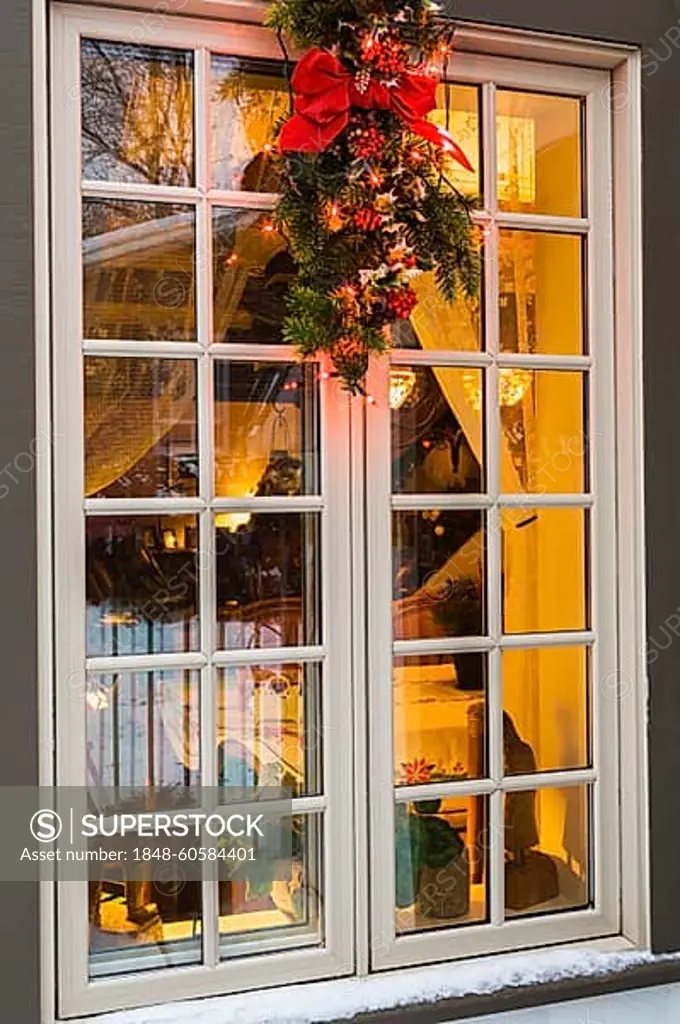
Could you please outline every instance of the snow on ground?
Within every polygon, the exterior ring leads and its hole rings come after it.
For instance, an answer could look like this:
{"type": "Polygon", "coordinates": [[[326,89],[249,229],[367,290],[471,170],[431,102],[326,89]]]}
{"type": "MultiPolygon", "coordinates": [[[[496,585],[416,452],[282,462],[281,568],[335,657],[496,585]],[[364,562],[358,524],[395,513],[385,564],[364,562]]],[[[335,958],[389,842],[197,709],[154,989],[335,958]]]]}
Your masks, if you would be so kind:
{"type": "Polygon", "coordinates": [[[501,989],[587,976],[599,977],[658,959],[649,953],[634,951],[611,953],[563,949],[503,956],[497,959],[487,958],[387,973],[366,978],[340,980],[292,986],[237,995],[170,1004],[138,1010],[114,1013],[81,1021],[80,1024],[228,1024],[312,1024],[350,1018],[359,1013],[425,1003],[472,994],[487,994],[501,989]]]}

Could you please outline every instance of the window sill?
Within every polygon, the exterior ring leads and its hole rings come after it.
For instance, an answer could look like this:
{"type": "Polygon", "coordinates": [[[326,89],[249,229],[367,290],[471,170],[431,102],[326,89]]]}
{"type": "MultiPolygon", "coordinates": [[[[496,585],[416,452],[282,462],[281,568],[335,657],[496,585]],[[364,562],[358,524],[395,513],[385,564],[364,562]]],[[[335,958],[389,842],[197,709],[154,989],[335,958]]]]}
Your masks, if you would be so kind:
{"type": "Polygon", "coordinates": [[[680,980],[680,954],[658,956],[634,948],[622,938],[545,950],[467,960],[376,975],[293,986],[90,1017],[72,1024],[222,1024],[226,1020],[238,1020],[240,1024],[313,1024],[317,1022],[353,1021],[357,1024],[434,1024],[468,1017],[666,983],[680,980]]]}

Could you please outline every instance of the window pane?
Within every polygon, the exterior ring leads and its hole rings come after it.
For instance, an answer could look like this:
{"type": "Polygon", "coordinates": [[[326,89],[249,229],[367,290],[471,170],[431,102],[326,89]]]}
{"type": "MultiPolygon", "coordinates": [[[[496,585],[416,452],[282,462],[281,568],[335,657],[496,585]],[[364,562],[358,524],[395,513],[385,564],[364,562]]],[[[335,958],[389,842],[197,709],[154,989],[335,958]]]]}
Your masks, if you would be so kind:
{"type": "Polygon", "coordinates": [[[480,493],[484,488],[483,459],[484,432],[483,425],[482,371],[435,367],[409,367],[398,365],[390,370],[390,402],[392,413],[393,488],[395,492],[420,493],[480,493]]]}
{"type": "Polygon", "coordinates": [[[217,362],[215,366],[215,492],[218,497],[233,498],[239,497],[313,494],[319,491],[319,429],[318,366],[310,364],[217,362]]]}
{"type": "Polygon", "coordinates": [[[82,43],[82,150],[83,178],[91,180],[182,186],[192,186],[194,178],[193,123],[193,52],[85,39],[82,43]]]}
{"type": "Polygon", "coordinates": [[[499,397],[501,408],[501,484],[503,492],[510,494],[526,492],[539,494],[580,493],[588,490],[587,470],[586,376],[580,372],[516,369],[505,369],[500,372],[499,397]]]}
{"type": "Polygon", "coordinates": [[[126,358],[86,357],[84,362],[85,408],[85,496],[97,498],[195,496],[198,492],[198,459],[196,413],[196,369],[193,361],[126,358]]]}
{"type": "Polygon", "coordinates": [[[589,883],[589,841],[590,794],[587,786],[523,791],[505,794],[505,901],[506,913],[512,917],[584,908],[590,904],[589,883]]]}
{"type": "Polygon", "coordinates": [[[218,642],[220,648],[231,649],[288,647],[319,643],[320,638],[320,597],[318,585],[319,516],[315,514],[254,514],[229,512],[216,515],[217,602],[218,642]]]}
{"type": "Polygon", "coordinates": [[[574,508],[551,508],[533,509],[516,507],[502,510],[504,631],[511,634],[568,630],[582,630],[588,628],[586,555],[587,547],[586,527],[587,515],[586,510],[574,508]]]}
{"type": "Polygon", "coordinates": [[[580,236],[550,233],[507,230],[499,232],[500,260],[500,347],[502,352],[578,355],[584,351],[583,281],[583,243],[580,236]]]}
{"type": "Polygon", "coordinates": [[[541,771],[563,770],[589,767],[589,712],[588,651],[582,647],[522,650],[506,650],[502,653],[504,758],[506,775],[521,775],[541,771]]]}
{"type": "Polygon", "coordinates": [[[395,640],[410,640],[427,638],[483,635],[485,627],[484,588],[484,514],[479,511],[445,511],[435,510],[399,512],[393,514],[393,618],[395,640]]]}
{"type": "Polygon", "coordinates": [[[459,654],[431,655],[395,659],[393,674],[394,724],[394,762],[395,786],[420,785],[440,781],[451,781],[484,777],[486,773],[486,754],[485,733],[487,658],[485,654],[464,652],[459,654]]]}
{"type": "Polygon", "coordinates": [[[468,299],[460,294],[452,304],[443,297],[437,287],[434,273],[426,272],[413,279],[411,285],[418,296],[418,302],[409,321],[399,321],[392,327],[392,343],[395,348],[425,350],[480,351],[483,345],[481,307],[482,295],[481,290],[477,297],[468,299]]]}
{"type": "Polygon", "coordinates": [[[320,665],[299,663],[245,666],[221,669],[218,674],[218,777],[220,785],[242,787],[282,787],[296,796],[317,794],[322,788],[321,777],[322,735],[320,665]]]}
{"type": "Polygon", "coordinates": [[[292,818],[292,857],[274,863],[271,859],[245,867],[238,875],[245,874],[245,879],[219,882],[219,917],[220,951],[223,959],[243,954],[243,943],[256,941],[264,945],[278,937],[283,941],[313,937],[321,942],[323,938],[322,903],[322,821],[316,816],[299,816],[292,818]]]}
{"type": "Polygon", "coordinates": [[[112,865],[107,881],[101,881],[102,865],[92,865],[88,887],[89,945],[89,976],[93,978],[199,963],[201,959],[201,916],[202,910],[201,881],[186,879],[178,867],[150,862],[147,879],[139,879],[140,865],[135,866],[136,879],[127,879],[124,865],[112,865]]]}
{"type": "Polygon", "coordinates": [[[501,210],[579,217],[582,213],[581,130],[581,101],[576,98],[510,91],[498,89],[497,94],[497,144],[498,202],[501,210]]]}
{"type": "Polygon", "coordinates": [[[286,311],[287,292],[296,270],[283,238],[273,227],[271,216],[257,211],[232,208],[216,208],[213,212],[214,326],[214,341],[220,343],[261,344],[278,344],[282,342],[281,330],[286,311]]]}
{"type": "Polygon", "coordinates": [[[196,516],[166,516],[110,517],[88,517],[86,530],[87,655],[92,656],[175,653],[197,650],[199,645],[198,626],[197,520],[196,516]]]}
{"type": "Polygon", "coordinates": [[[396,912],[397,934],[483,922],[487,919],[487,890],[486,869],[489,840],[487,797],[474,796],[396,804],[395,810],[396,912]]]}
{"type": "Polygon", "coordinates": [[[277,123],[290,114],[290,101],[288,88],[284,78],[278,73],[273,62],[242,59],[225,55],[211,54],[212,169],[213,188],[257,192],[276,192],[278,188],[270,154],[277,123]]]}
{"type": "Polygon", "coordinates": [[[90,786],[99,789],[127,787],[134,789],[146,787],[187,787],[198,784],[200,775],[200,724],[199,717],[200,675],[196,670],[127,672],[99,675],[88,674],[86,691],[87,757],[90,786]]]}
{"type": "Polygon", "coordinates": [[[480,176],[481,160],[479,136],[479,114],[478,110],[479,92],[478,87],[447,84],[441,84],[437,91],[437,109],[431,114],[429,119],[444,128],[448,129],[473,166],[473,172],[468,171],[450,157],[445,158],[444,167],[447,180],[459,190],[469,196],[479,196],[481,191],[480,176]]]}
{"type": "Polygon", "coordinates": [[[195,341],[195,210],[190,206],[121,200],[100,200],[84,199],[83,204],[83,260],[84,334],[85,338],[164,341],[195,341]]]}

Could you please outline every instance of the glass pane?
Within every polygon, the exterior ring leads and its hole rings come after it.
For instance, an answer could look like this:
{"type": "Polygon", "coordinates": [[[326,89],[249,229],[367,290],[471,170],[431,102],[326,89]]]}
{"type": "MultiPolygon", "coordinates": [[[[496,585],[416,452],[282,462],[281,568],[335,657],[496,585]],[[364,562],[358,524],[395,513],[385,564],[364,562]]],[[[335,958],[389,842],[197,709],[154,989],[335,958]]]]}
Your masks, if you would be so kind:
{"type": "Polygon", "coordinates": [[[487,921],[488,909],[487,854],[489,845],[488,802],[484,796],[423,800],[410,804],[397,804],[395,808],[396,912],[396,927],[398,934],[487,921]]]}
{"type": "Polygon", "coordinates": [[[125,672],[100,675],[88,674],[85,698],[89,786],[98,788],[188,787],[199,783],[200,771],[200,674],[194,670],[171,671],[125,672]]]}
{"type": "Polygon", "coordinates": [[[516,507],[501,510],[503,562],[503,593],[504,633],[526,633],[565,630],[582,630],[588,628],[586,553],[587,549],[587,511],[576,508],[551,508],[533,509],[516,507]]]}
{"type": "Polygon", "coordinates": [[[271,159],[271,149],[277,123],[290,114],[290,100],[287,84],[273,62],[242,59],[225,55],[211,54],[212,171],[213,188],[257,192],[277,192],[277,182],[271,159]]]}
{"type": "Polygon", "coordinates": [[[484,489],[483,456],[484,441],[483,416],[483,371],[437,367],[399,366],[392,367],[390,374],[390,402],[392,413],[393,490],[398,493],[481,493],[484,489]]]}
{"type": "Polygon", "coordinates": [[[87,655],[92,656],[175,653],[199,650],[198,611],[197,520],[195,516],[149,516],[133,517],[89,517],[86,522],[87,655]]]}
{"type": "Polygon", "coordinates": [[[590,794],[587,786],[568,787],[505,794],[505,906],[509,917],[583,908],[590,904],[589,881],[589,836],[590,794]]]}
{"type": "Polygon", "coordinates": [[[474,168],[472,173],[447,156],[444,163],[444,169],[447,180],[460,191],[469,196],[479,196],[481,191],[480,176],[481,160],[479,134],[479,114],[478,110],[479,92],[478,87],[449,84],[441,84],[437,91],[437,109],[430,115],[429,119],[444,128],[448,129],[474,168]]]}
{"type": "Polygon", "coordinates": [[[587,491],[587,459],[586,376],[580,372],[543,370],[505,369],[500,372],[499,396],[501,408],[501,491],[510,494],[527,492],[538,494],[581,493],[587,491]]]}
{"type": "Polygon", "coordinates": [[[287,663],[223,668],[218,672],[218,777],[220,785],[242,787],[283,787],[295,796],[318,794],[322,788],[320,771],[322,750],[321,690],[320,665],[287,663]]]}
{"type": "Polygon", "coordinates": [[[459,654],[431,655],[395,659],[393,672],[394,764],[394,781],[397,786],[420,785],[440,781],[451,781],[484,777],[486,773],[486,754],[485,733],[487,658],[485,654],[464,652],[459,654]]]}
{"type": "Polygon", "coordinates": [[[484,514],[480,511],[444,511],[436,510],[397,512],[393,514],[393,619],[395,640],[410,640],[426,638],[484,635],[485,629],[484,584],[484,514]]]}
{"type": "Polygon", "coordinates": [[[320,639],[320,594],[318,584],[319,516],[315,514],[279,513],[227,513],[216,514],[216,533],[218,646],[223,649],[268,648],[299,646],[318,643],[320,639]]]}
{"type": "Polygon", "coordinates": [[[512,775],[589,767],[589,738],[588,651],[582,647],[551,649],[505,650],[502,655],[504,717],[503,722],[505,774],[512,775]]]}
{"type": "Polygon", "coordinates": [[[499,90],[497,94],[497,144],[498,200],[500,209],[513,211],[578,217],[582,215],[581,101],[577,98],[499,90]]]}
{"type": "Polygon", "coordinates": [[[507,230],[499,232],[500,314],[500,348],[502,352],[578,355],[584,351],[583,279],[583,243],[580,236],[550,233],[507,230]]]}
{"type": "Polygon", "coordinates": [[[202,899],[200,881],[186,879],[178,867],[154,862],[149,864],[148,878],[139,879],[140,865],[136,865],[136,879],[127,879],[124,864],[111,864],[105,881],[101,881],[102,865],[93,865],[88,886],[89,948],[89,973],[92,978],[199,963],[202,955],[201,930],[202,899]]]}
{"type": "Polygon", "coordinates": [[[86,357],[84,363],[85,409],[85,496],[97,498],[195,496],[198,492],[198,458],[196,412],[196,370],[194,361],[127,358],[86,357]]]}
{"type": "Polygon", "coordinates": [[[83,327],[85,338],[163,341],[195,341],[195,210],[190,206],[122,200],[102,200],[84,199],[83,204],[83,327]]]}
{"type": "Polygon", "coordinates": [[[239,497],[313,494],[319,491],[319,428],[318,367],[312,364],[252,363],[217,361],[215,365],[215,492],[218,497],[233,498],[239,497]]]}
{"type": "Polygon", "coordinates": [[[468,299],[460,295],[450,304],[439,292],[433,272],[428,272],[420,275],[410,283],[418,296],[418,302],[409,321],[398,321],[392,328],[392,347],[420,350],[480,351],[483,346],[481,306],[482,292],[476,297],[468,299]]]}
{"type": "Polygon", "coordinates": [[[193,52],[84,38],[81,45],[82,125],[82,152],[83,178],[90,180],[181,186],[191,186],[194,181],[193,114],[193,52]]]}
{"type": "Polygon", "coordinates": [[[323,938],[321,873],[322,855],[322,821],[316,816],[295,816],[292,820],[292,859],[288,857],[277,863],[269,859],[242,869],[247,878],[219,882],[219,926],[221,955],[223,959],[243,954],[242,943],[257,940],[262,946],[279,937],[282,941],[312,937],[321,942],[323,938]]]}
{"type": "Polygon", "coordinates": [[[214,326],[214,341],[220,343],[263,344],[278,344],[282,342],[281,330],[286,311],[286,299],[289,286],[296,272],[284,239],[274,228],[271,215],[252,210],[233,208],[217,208],[213,210],[214,326]]]}

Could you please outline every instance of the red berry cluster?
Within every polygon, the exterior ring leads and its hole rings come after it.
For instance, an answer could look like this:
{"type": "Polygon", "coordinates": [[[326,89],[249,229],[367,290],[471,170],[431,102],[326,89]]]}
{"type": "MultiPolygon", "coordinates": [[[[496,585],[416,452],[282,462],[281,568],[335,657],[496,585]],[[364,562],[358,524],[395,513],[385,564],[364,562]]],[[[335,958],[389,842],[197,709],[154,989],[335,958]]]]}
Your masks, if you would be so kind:
{"type": "Polygon", "coordinates": [[[362,48],[363,55],[366,63],[373,67],[381,76],[394,77],[404,72],[408,66],[409,58],[408,48],[400,40],[389,37],[378,38],[369,35],[364,41],[362,48]]]}
{"type": "Polygon", "coordinates": [[[351,133],[349,141],[350,146],[350,150],[353,156],[358,159],[370,160],[379,158],[383,151],[385,144],[385,138],[381,132],[375,127],[368,127],[366,128],[357,128],[351,133]]]}
{"type": "Polygon", "coordinates": [[[389,290],[386,299],[387,307],[396,318],[404,320],[408,319],[419,301],[415,292],[409,285],[403,288],[389,290]]]}
{"type": "Polygon", "coordinates": [[[365,207],[357,210],[354,215],[354,223],[360,230],[367,231],[372,231],[376,230],[382,225],[383,221],[382,215],[371,207],[365,207]]]}

